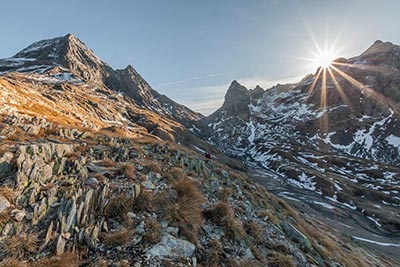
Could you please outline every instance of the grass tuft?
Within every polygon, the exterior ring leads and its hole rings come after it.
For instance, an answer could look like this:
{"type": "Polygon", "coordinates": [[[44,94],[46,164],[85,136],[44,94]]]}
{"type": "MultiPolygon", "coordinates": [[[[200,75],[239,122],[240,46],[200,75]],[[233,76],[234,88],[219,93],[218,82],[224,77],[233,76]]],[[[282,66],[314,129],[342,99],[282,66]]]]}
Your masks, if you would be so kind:
{"type": "Polygon", "coordinates": [[[197,240],[199,230],[203,224],[203,218],[201,208],[201,206],[204,201],[204,197],[194,182],[186,178],[181,178],[171,186],[173,189],[168,197],[167,201],[161,199],[161,204],[166,203],[161,206],[163,218],[170,222],[170,224],[179,228],[181,234],[186,237],[189,241],[194,242],[197,240]]]}
{"type": "Polygon", "coordinates": [[[225,234],[228,238],[235,240],[239,240],[245,236],[245,232],[242,225],[239,221],[235,219],[235,216],[232,208],[230,204],[226,202],[219,202],[216,206],[209,210],[205,211],[205,216],[213,222],[219,225],[224,228],[225,234]]]}

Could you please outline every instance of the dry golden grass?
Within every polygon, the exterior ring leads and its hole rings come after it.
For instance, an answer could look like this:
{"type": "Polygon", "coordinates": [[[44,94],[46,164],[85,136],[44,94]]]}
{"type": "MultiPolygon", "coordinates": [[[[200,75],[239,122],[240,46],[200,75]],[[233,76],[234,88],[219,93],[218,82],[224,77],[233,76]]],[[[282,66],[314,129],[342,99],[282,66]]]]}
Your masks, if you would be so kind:
{"type": "Polygon", "coordinates": [[[237,261],[231,258],[228,258],[226,261],[225,266],[230,267],[265,267],[266,265],[256,260],[243,260],[237,261]]]}
{"type": "Polygon", "coordinates": [[[257,211],[256,212],[257,216],[263,219],[266,217],[274,224],[277,225],[279,225],[280,221],[278,217],[274,215],[273,211],[268,209],[262,209],[257,211]]]}
{"type": "Polygon", "coordinates": [[[135,199],[132,205],[134,211],[137,212],[143,211],[150,212],[154,212],[155,210],[154,201],[155,203],[155,198],[152,192],[153,191],[142,191],[139,196],[135,199]]]}
{"type": "Polygon", "coordinates": [[[4,186],[0,186],[0,195],[5,197],[10,203],[14,203],[15,194],[13,189],[9,187],[4,186]]]}
{"type": "Polygon", "coordinates": [[[25,262],[14,258],[4,258],[0,263],[0,267],[27,267],[29,266],[28,263],[25,262]]]}
{"type": "Polygon", "coordinates": [[[122,164],[119,170],[120,173],[126,177],[132,180],[135,180],[136,178],[135,171],[136,171],[135,167],[133,163],[126,163],[122,164]]]}
{"type": "Polygon", "coordinates": [[[267,262],[266,261],[265,257],[264,256],[257,247],[258,246],[254,245],[250,247],[250,249],[255,258],[259,261],[263,263],[267,262]]]}
{"type": "Polygon", "coordinates": [[[81,156],[82,156],[82,152],[78,151],[75,151],[67,153],[63,156],[70,159],[71,160],[75,160],[81,156]]]}
{"type": "Polygon", "coordinates": [[[109,218],[112,218],[120,220],[121,222],[125,222],[127,219],[127,213],[132,207],[135,199],[127,197],[124,193],[121,194],[111,199],[105,210],[105,216],[109,218]]]}
{"type": "Polygon", "coordinates": [[[100,162],[99,165],[105,167],[116,167],[117,163],[116,165],[116,162],[108,158],[106,158],[100,162]]]}
{"type": "Polygon", "coordinates": [[[165,177],[168,183],[172,183],[177,181],[179,179],[185,176],[184,174],[184,170],[182,168],[174,167],[167,172],[167,173],[165,177]]]}
{"type": "Polygon", "coordinates": [[[213,239],[209,241],[210,249],[207,253],[206,256],[206,261],[205,266],[212,267],[216,267],[221,266],[222,248],[222,244],[218,241],[219,240],[213,239]]]}
{"type": "Polygon", "coordinates": [[[2,227],[6,224],[11,220],[11,212],[12,208],[11,207],[5,210],[1,213],[0,214],[0,227],[2,227]]]}
{"type": "Polygon", "coordinates": [[[219,202],[216,206],[209,210],[205,211],[205,214],[208,219],[224,228],[225,234],[228,238],[236,240],[240,240],[241,238],[245,237],[245,232],[241,223],[236,219],[232,208],[229,203],[225,202],[219,202]]]}
{"type": "Polygon", "coordinates": [[[14,132],[8,136],[8,139],[15,142],[22,142],[28,140],[29,138],[24,131],[17,127],[16,127],[14,132]]]}
{"type": "Polygon", "coordinates": [[[268,256],[268,266],[273,267],[294,267],[296,266],[293,260],[287,255],[286,255],[279,253],[275,252],[277,253],[273,253],[268,256]]]}
{"type": "Polygon", "coordinates": [[[148,218],[145,222],[145,233],[143,236],[143,240],[151,244],[155,244],[161,241],[162,235],[161,226],[157,220],[156,219],[148,218]]]}
{"type": "Polygon", "coordinates": [[[0,246],[3,252],[6,256],[11,258],[20,259],[30,254],[35,252],[38,246],[38,238],[36,234],[23,233],[23,234],[16,235],[6,238],[1,242],[0,246]]]}
{"type": "Polygon", "coordinates": [[[171,186],[177,193],[176,198],[169,196],[167,200],[163,199],[160,201],[163,217],[173,225],[179,228],[182,235],[186,237],[189,241],[194,242],[197,240],[198,233],[203,223],[203,217],[202,215],[201,206],[204,201],[204,197],[194,182],[186,178],[181,178],[171,186]]]}
{"type": "Polygon", "coordinates": [[[146,160],[144,164],[146,169],[150,172],[156,173],[160,173],[161,171],[160,165],[155,161],[150,160],[146,160]]]}
{"type": "Polygon", "coordinates": [[[131,234],[129,230],[128,229],[124,229],[119,231],[118,231],[102,235],[103,242],[108,246],[111,247],[119,246],[123,245],[128,241],[131,236],[131,234]]]}
{"type": "Polygon", "coordinates": [[[142,144],[153,145],[158,144],[162,141],[161,140],[156,138],[157,137],[149,136],[141,136],[143,137],[132,138],[131,141],[136,144],[142,144]]]}
{"type": "Polygon", "coordinates": [[[92,267],[107,267],[107,261],[101,258],[97,260],[98,261],[93,262],[88,266],[92,267]]]}
{"type": "Polygon", "coordinates": [[[262,226],[258,223],[255,221],[250,221],[252,222],[248,223],[245,225],[246,231],[252,238],[253,236],[254,241],[258,244],[262,243],[264,240],[264,230],[262,226]]]}
{"type": "Polygon", "coordinates": [[[67,252],[59,256],[54,256],[47,258],[42,258],[38,261],[33,263],[31,267],[78,267],[80,263],[79,257],[80,256],[75,253],[69,252],[67,252]]]}
{"type": "Polygon", "coordinates": [[[127,260],[122,260],[118,262],[117,262],[115,266],[120,267],[130,267],[131,265],[129,261],[127,260]]]}
{"type": "Polygon", "coordinates": [[[221,191],[218,191],[217,195],[218,199],[222,200],[223,201],[227,201],[229,197],[233,194],[233,192],[231,188],[225,186],[221,191]]]}
{"type": "Polygon", "coordinates": [[[0,147],[0,156],[1,156],[5,153],[10,151],[9,145],[5,144],[1,144],[0,147]]]}

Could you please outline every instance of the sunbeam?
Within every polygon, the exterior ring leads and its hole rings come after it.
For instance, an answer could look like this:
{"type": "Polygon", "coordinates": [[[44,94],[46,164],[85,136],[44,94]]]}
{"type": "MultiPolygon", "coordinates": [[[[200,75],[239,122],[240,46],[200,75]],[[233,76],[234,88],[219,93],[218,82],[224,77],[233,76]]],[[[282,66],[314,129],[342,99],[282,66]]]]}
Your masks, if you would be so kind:
{"type": "Polygon", "coordinates": [[[342,99],[350,110],[353,111],[353,108],[351,103],[346,95],[343,90],[333,73],[331,69],[332,68],[327,68],[328,71],[331,78],[333,82],[335,87],[339,94],[341,99],[342,99]]]}
{"type": "Polygon", "coordinates": [[[336,67],[335,66],[331,66],[332,69],[349,82],[353,85],[359,90],[365,93],[379,102],[383,104],[392,109],[395,113],[399,113],[398,109],[395,103],[381,94],[375,90],[372,89],[360,82],[355,79],[349,75],[345,73],[336,67]]]}
{"type": "Polygon", "coordinates": [[[323,68],[319,68],[317,73],[314,79],[314,80],[310,86],[307,92],[307,95],[310,96],[313,91],[320,76],[322,69],[323,68]]]}

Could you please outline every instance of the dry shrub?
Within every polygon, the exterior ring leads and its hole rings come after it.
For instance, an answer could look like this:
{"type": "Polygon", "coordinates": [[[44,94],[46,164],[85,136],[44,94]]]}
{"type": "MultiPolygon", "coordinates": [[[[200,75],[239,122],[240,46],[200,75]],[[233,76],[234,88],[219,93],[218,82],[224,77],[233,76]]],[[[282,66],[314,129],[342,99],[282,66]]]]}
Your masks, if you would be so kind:
{"type": "Polygon", "coordinates": [[[1,144],[3,145],[0,145],[0,156],[1,156],[7,152],[11,151],[10,150],[9,145],[5,144],[1,144]]]}
{"type": "Polygon", "coordinates": [[[266,209],[261,209],[263,210],[256,211],[257,216],[263,219],[267,217],[273,224],[278,225],[279,225],[280,221],[278,217],[273,214],[270,210],[266,209]]]}
{"type": "Polygon", "coordinates": [[[26,135],[26,133],[18,127],[16,127],[14,133],[10,134],[8,137],[8,139],[12,141],[18,142],[27,141],[25,140],[29,139],[26,135]]]}
{"type": "Polygon", "coordinates": [[[155,137],[151,136],[142,136],[144,137],[132,138],[131,140],[133,143],[138,144],[143,144],[152,145],[159,144],[161,141],[155,137]]]}
{"type": "Polygon", "coordinates": [[[15,198],[14,190],[12,188],[4,186],[0,186],[0,196],[4,196],[10,203],[14,203],[14,196],[15,198]]]}
{"type": "Polygon", "coordinates": [[[151,244],[153,244],[157,243],[161,241],[162,235],[161,226],[158,221],[152,218],[148,218],[145,222],[145,233],[143,236],[143,240],[151,244]]]}
{"type": "Polygon", "coordinates": [[[154,204],[155,199],[153,194],[152,191],[142,191],[139,195],[134,201],[132,207],[133,205],[133,211],[135,212],[139,212],[143,211],[148,212],[153,212],[155,211],[154,204]]]}
{"type": "Polygon", "coordinates": [[[179,179],[185,176],[184,174],[184,170],[182,168],[174,167],[167,172],[166,177],[168,183],[172,183],[177,181],[179,179]]]}
{"type": "Polygon", "coordinates": [[[166,205],[161,205],[163,217],[173,225],[179,228],[181,234],[186,237],[189,241],[194,242],[197,240],[198,233],[203,223],[203,218],[201,208],[201,206],[204,201],[204,197],[194,182],[186,178],[181,178],[173,184],[172,188],[176,191],[176,195],[172,194],[168,197],[167,201],[161,199],[166,205]]]}
{"type": "Polygon", "coordinates": [[[209,244],[211,248],[207,253],[206,262],[206,266],[211,267],[216,267],[221,266],[221,259],[223,250],[222,249],[222,245],[218,240],[214,239],[213,239],[209,241],[209,244]]]}
{"type": "Polygon", "coordinates": [[[254,245],[250,247],[250,249],[255,258],[259,261],[263,263],[267,262],[265,258],[257,247],[258,246],[254,245]]]}
{"type": "Polygon", "coordinates": [[[1,243],[0,245],[3,252],[7,257],[15,258],[16,259],[20,259],[36,251],[38,243],[38,238],[36,234],[35,234],[21,233],[23,234],[16,235],[9,237],[5,238],[1,243]]]}
{"type": "Polygon", "coordinates": [[[6,224],[11,220],[11,210],[14,209],[10,207],[10,208],[7,209],[0,213],[0,227],[2,227],[6,224]]]}
{"type": "Polygon", "coordinates": [[[122,267],[130,267],[131,265],[129,261],[127,260],[120,260],[122,261],[118,261],[115,266],[122,267]]]}
{"type": "Polygon", "coordinates": [[[161,169],[159,165],[156,161],[147,160],[145,163],[145,166],[149,172],[158,173],[162,172],[161,171],[161,169]]]}
{"type": "Polygon", "coordinates": [[[129,239],[131,235],[129,231],[130,230],[124,229],[122,230],[106,234],[102,236],[103,240],[103,241],[107,246],[111,247],[120,246],[126,243],[129,239]]]}
{"type": "Polygon", "coordinates": [[[70,152],[65,154],[64,156],[67,158],[72,159],[70,160],[75,160],[82,155],[82,152],[74,151],[75,152],[70,152]]]}
{"type": "Polygon", "coordinates": [[[112,218],[117,219],[123,222],[127,221],[127,213],[132,207],[134,202],[133,198],[128,197],[123,193],[110,200],[110,202],[107,206],[105,210],[105,216],[109,218],[112,218]]]}
{"type": "Polygon", "coordinates": [[[107,167],[116,167],[117,163],[112,160],[108,158],[106,158],[102,160],[99,164],[100,166],[107,167]]]}
{"type": "Polygon", "coordinates": [[[75,253],[71,252],[67,252],[59,256],[54,256],[47,258],[43,258],[36,262],[32,264],[32,267],[78,267],[80,262],[79,260],[79,256],[75,253]]]}
{"type": "Polygon", "coordinates": [[[100,258],[94,261],[94,260],[87,266],[90,267],[105,267],[109,266],[107,264],[107,260],[106,260],[101,257],[100,258]]]}
{"type": "Polygon", "coordinates": [[[296,266],[293,260],[287,255],[286,255],[279,253],[275,252],[277,253],[273,253],[268,256],[268,266],[273,267],[294,267],[296,266]]]}
{"type": "Polygon", "coordinates": [[[96,173],[92,176],[95,178],[100,182],[108,181],[107,180],[107,179],[103,174],[99,173],[96,173]]]}
{"type": "Polygon", "coordinates": [[[222,187],[224,188],[220,191],[218,191],[217,196],[220,200],[225,201],[227,201],[230,196],[231,196],[233,192],[231,188],[227,187],[222,187]]]}
{"type": "Polygon", "coordinates": [[[244,267],[242,266],[250,267],[265,267],[265,264],[258,262],[260,261],[254,260],[244,260],[237,262],[236,262],[232,259],[228,259],[227,267],[244,267]]]}
{"type": "Polygon", "coordinates": [[[129,179],[134,180],[136,179],[135,170],[136,172],[135,166],[132,164],[124,163],[120,168],[119,172],[129,179]]]}
{"type": "Polygon", "coordinates": [[[263,242],[264,240],[264,230],[262,226],[260,226],[260,224],[255,221],[251,221],[251,222],[246,224],[246,231],[250,236],[254,238],[255,242],[259,244],[263,242]]]}
{"type": "Polygon", "coordinates": [[[239,240],[245,236],[245,232],[241,223],[235,219],[235,216],[232,208],[229,203],[225,202],[219,202],[216,206],[209,210],[205,211],[205,216],[213,222],[219,225],[224,228],[225,234],[229,239],[239,240]]]}
{"type": "Polygon", "coordinates": [[[27,263],[14,258],[6,258],[2,260],[0,264],[0,267],[28,267],[28,265],[27,263]]]}

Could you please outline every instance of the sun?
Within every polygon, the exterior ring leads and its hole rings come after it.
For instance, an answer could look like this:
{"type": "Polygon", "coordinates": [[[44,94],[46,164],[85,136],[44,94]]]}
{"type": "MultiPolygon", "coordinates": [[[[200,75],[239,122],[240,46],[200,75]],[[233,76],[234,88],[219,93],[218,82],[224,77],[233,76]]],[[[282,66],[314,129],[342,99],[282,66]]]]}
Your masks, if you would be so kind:
{"type": "Polygon", "coordinates": [[[314,54],[313,63],[314,67],[317,68],[321,67],[325,69],[326,68],[328,68],[332,66],[332,62],[337,58],[337,53],[331,50],[332,51],[330,51],[324,50],[326,51],[321,51],[318,53],[314,54]]]}

